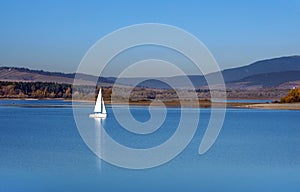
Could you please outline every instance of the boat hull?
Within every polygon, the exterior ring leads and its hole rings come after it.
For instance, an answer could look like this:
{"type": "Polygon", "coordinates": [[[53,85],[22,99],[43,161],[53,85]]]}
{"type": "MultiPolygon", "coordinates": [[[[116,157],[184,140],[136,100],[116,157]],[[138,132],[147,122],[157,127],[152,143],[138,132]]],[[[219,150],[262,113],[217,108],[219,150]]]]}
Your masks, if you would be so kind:
{"type": "Polygon", "coordinates": [[[93,113],[89,115],[89,118],[106,118],[107,114],[105,113],[93,113]]]}

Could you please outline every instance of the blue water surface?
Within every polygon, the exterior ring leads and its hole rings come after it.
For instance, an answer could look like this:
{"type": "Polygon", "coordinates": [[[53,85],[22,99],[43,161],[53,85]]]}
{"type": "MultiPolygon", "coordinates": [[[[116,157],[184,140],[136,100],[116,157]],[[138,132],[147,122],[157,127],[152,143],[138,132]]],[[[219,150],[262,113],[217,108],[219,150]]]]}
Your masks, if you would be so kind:
{"type": "MultiPolygon", "coordinates": [[[[63,101],[23,101],[0,101],[0,192],[51,191],[167,191],[300,191],[300,140],[299,111],[276,110],[238,109],[228,109],[223,128],[216,142],[210,150],[203,155],[198,155],[198,148],[210,116],[210,109],[201,109],[200,123],[195,136],[191,142],[183,152],[171,161],[161,166],[149,169],[139,170],[133,170],[116,167],[101,160],[86,146],[77,129],[74,119],[71,105],[63,101]],[[19,106],[18,104],[33,104],[42,104],[46,107],[19,106]],[[65,107],[47,107],[50,105],[65,105],[65,107]]],[[[108,108],[108,117],[105,124],[105,128],[110,135],[120,143],[129,147],[143,148],[152,147],[164,141],[174,133],[180,114],[180,108],[170,108],[165,123],[155,134],[140,136],[125,133],[114,117],[110,108],[108,108]]],[[[134,107],[130,110],[137,120],[142,121],[149,119],[148,107],[134,107]]]]}

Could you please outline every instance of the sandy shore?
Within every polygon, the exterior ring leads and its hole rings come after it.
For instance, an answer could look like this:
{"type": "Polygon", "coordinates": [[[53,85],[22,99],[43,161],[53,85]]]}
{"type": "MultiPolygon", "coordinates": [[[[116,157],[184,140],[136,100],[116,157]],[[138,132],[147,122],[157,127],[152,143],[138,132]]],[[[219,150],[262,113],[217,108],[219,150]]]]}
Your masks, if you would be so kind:
{"type": "Polygon", "coordinates": [[[237,107],[246,108],[263,109],[270,109],[287,110],[300,110],[300,103],[266,103],[262,104],[248,104],[239,106],[237,107]]]}

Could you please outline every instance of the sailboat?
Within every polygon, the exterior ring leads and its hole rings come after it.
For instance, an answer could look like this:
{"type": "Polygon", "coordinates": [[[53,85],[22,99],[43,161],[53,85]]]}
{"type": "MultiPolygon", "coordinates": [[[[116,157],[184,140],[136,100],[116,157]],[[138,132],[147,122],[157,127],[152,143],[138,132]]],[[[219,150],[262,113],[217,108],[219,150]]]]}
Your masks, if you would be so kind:
{"type": "Polygon", "coordinates": [[[94,110],[94,113],[93,113],[88,116],[91,118],[106,118],[107,115],[105,105],[103,100],[101,88],[100,87],[99,93],[97,98],[96,103],[94,110]]]}

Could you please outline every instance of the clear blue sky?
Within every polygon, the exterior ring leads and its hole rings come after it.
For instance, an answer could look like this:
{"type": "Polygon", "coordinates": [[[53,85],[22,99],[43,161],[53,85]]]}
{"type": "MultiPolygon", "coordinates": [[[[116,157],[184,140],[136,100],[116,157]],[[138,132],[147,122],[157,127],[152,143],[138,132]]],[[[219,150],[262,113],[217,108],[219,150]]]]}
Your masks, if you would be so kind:
{"type": "Polygon", "coordinates": [[[151,22],[174,25],[184,29],[198,37],[212,52],[222,69],[249,64],[256,60],[287,55],[300,55],[300,5],[299,1],[278,0],[268,1],[255,0],[249,1],[217,1],[213,0],[195,1],[156,0],[148,1],[70,1],[61,0],[41,1],[28,1],[0,0],[0,66],[13,66],[54,71],[72,72],[76,71],[77,67],[85,53],[99,38],[119,28],[138,23],[151,22]]]}

